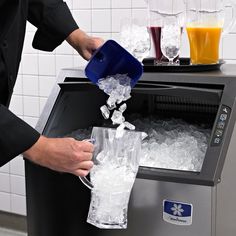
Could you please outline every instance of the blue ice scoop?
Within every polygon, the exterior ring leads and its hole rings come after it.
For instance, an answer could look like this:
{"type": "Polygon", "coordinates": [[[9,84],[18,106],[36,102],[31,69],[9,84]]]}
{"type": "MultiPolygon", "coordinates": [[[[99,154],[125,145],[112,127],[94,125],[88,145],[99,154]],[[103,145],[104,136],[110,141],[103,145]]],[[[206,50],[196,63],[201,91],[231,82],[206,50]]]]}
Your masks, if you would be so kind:
{"type": "Polygon", "coordinates": [[[97,84],[99,79],[118,74],[127,74],[131,79],[131,87],[134,87],[137,82],[141,76],[143,72],[143,68],[141,63],[126,50],[115,41],[113,40],[107,40],[101,47],[97,49],[88,63],[85,69],[85,74],[93,83],[97,84]]]}

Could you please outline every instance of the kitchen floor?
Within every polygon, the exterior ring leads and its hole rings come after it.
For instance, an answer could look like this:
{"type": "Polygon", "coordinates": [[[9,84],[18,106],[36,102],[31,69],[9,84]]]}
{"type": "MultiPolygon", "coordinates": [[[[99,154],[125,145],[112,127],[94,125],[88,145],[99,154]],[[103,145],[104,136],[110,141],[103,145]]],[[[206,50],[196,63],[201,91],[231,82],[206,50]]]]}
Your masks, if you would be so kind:
{"type": "Polygon", "coordinates": [[[15,231],[3,228],[0,228],[0,236],[27,236],[27,234],[19,231],[15,231]]]}

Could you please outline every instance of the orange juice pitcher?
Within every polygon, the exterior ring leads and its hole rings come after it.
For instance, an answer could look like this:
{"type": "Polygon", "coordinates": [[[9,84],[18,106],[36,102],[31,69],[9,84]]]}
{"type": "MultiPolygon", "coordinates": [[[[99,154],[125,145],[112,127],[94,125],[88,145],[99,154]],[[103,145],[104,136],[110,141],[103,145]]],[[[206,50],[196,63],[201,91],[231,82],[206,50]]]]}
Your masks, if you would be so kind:
{"type": "Polygon", "coordinates": [[[188,36],[190,47],[190,56],[192,64],[213,64],[218,63],[219,59],[219,49],[220,41],[222,33],[226,33],[230,31],[234,26],[236,21],[236,4],[235,0],[230,0],[226,1],[222,0],[186,0],[187,17],[186,28],[188,36]],[[232,16],[231,20],[225,21],[225,15],[231,12],[232,16]]]}

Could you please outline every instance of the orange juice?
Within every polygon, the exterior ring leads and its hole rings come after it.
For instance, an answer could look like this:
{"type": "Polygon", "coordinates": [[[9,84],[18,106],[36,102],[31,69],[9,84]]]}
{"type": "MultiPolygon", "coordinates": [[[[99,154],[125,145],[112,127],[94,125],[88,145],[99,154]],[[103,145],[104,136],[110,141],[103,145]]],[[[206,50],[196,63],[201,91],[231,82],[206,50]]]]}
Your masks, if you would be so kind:
{"type": "Polygon", "coordinates": [[[191,63],[194,64],[209,64],[218,63],[219,59],[219,46],[222,29],[223,28],[217,27],[186,27],[187,31],[190,45],[190,51],[191,63]]]}

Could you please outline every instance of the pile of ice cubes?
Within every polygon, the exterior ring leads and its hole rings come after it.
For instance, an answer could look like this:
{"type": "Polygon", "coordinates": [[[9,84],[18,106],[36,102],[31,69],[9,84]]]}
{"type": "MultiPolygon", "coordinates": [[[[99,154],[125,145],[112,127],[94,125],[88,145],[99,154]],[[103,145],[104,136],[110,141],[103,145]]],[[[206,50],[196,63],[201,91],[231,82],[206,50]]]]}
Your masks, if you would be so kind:
{"type": "Polygon", "coordinates": [[[180,119],[174,119],[174,118],[166,120],[155,117],[151,117],[145,118],[137,118],[132,121],[136,127],[136,129],[144,131],[148,134],[148,138],[143,141],[141,158],[140,165],[142,166],[189,171],[200,172],[202,166],[210,138],[211,130],[200,125],[196,125],[190,124],[180,119]]]}
{"type": "Polygon", "coordinates": [[[106,102],[107,104],[102,106],[100,109],[104,118],[107,119],[111,118],[113,125],[120,125],[117,129],[117,134],[118,136],[122,135],[122,131],[126,128],[131,130],[135,130],[135,126],[125,120],[125,118],[123,115],[124,112],[127,108],[127,104],[122,102],[124,102],[131,98],[131,78],[129,77],[125,74],[117,74],[115,75],[106,77],[106,78],[99,79],[97,84],[101,90],[103,90],[109,97],[106,102]]]}
{"type": "MultiPolygon", "coordinates": [[[[210,138],[211,130],[203,125],[195,125],[188,123],[181,119],[169,118],[171,119],[165,119],[155,116],[144,118],[138,115],[134,115],[129,118],[135,126],[137,130],[148,133],[148,137],[143,140],[141,154],[140,166],[161,168],[200,172],[207,149],[210,138]]],[[[86,138],[90,138],[92,128],[90,128],[85,130],[79,129],[68,136],[77,138],[78,140],[82,140],[86,138]]]]}
{"type": "Polygon", "coordinates": [[[87,222],[92,224],[100,228],[117,229],[127,228],[127,217],[128,203],[130,195],[131,190],[135,179],[135,175],[132,171],[127,171],[124,166],[112,166],[108,161],[108,164],[102,165],[94,165],[93,169],[90,173],[90,178],[93,185],[92,194],[89,212],[87,222]]]}

